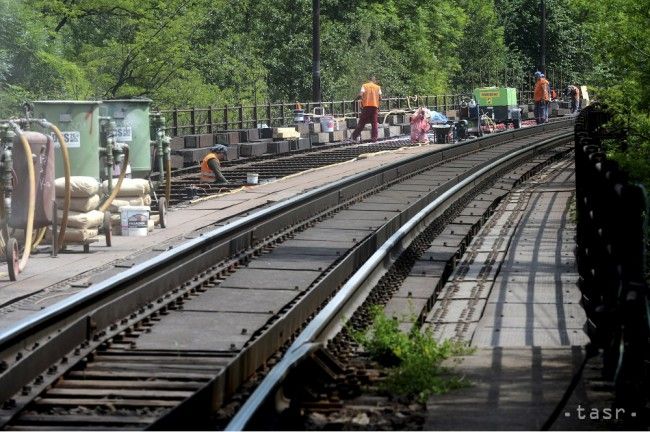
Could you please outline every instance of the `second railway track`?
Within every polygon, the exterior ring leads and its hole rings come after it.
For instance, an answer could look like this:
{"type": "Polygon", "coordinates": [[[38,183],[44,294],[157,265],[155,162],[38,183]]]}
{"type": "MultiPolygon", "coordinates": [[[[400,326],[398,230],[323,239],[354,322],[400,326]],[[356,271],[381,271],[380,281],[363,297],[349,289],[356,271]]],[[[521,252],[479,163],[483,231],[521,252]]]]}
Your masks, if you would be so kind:
{"type": "MultiPolygon", "coordinates": [[[[497,135],[416,157],[340,181],[267,208],[208,233],[50,307],[0,334],[0,424],[8,429],[121,429],[206,427],[213,412],[274,355],[284,348],[319,309],[403,224],[454,185],[505,154],[516,152],[542,140],[551,146],[570,140],[569,123],[559,123],[497,135]]],[[[491,177],[494,172],[466,187],[465,195],[491,177]]],[[[443,210],[455,209],[462,195],[447,203],[443,210]]]]}

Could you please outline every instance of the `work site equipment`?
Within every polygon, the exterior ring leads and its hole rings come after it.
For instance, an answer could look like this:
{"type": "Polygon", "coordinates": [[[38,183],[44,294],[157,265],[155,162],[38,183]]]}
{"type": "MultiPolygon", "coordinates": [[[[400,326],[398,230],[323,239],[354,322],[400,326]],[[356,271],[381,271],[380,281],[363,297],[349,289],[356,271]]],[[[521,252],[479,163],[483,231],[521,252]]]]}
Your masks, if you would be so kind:
{"type": "Polygon", "coordinates": [[[517,104],[516,89],[508,87],[484,87],[475,89],[473,92],[474,99],[478,104],[481,117],[485,116],[494,122],[499,123],[512,123],[516,129],[521,126],[521,111],[517,104]]]}
{"type": "Polygon", "coordinates": [[[64,137],[60,130],[54,125],[45,120],[32,119],[27,115],[23,119],[0,120],[0,193],[2,197],[0,208],[0,246],[4,249],[10,280],[15,281],[19,273],[24,270],[32,250],[43,238],[48,227],[53,226],[52,253],[56,254],[59,248],[63,246],[70,200],[69,184],[70,180],[70,161],[64,137]],[[54,201],[54,141],[52,137],[43,133],[29,130],[33,126],[38,126],[51,132],[60,144],[62,157],[60,163],[65,179],[65,192],[61,229],[56,236],[56,225],[57,213],[54,201]],[[18,230],[22,232],[21,236],[16,235],[18,230]]]}

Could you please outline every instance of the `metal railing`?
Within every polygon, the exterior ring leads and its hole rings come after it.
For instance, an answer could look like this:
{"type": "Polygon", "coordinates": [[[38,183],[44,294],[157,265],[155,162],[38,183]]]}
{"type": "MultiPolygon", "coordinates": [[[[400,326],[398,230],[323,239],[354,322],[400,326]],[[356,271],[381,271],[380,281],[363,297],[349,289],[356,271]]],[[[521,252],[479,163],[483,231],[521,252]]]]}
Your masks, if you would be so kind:
{"type": "MultiPolygon", "coordinates": [[[[212,106],[207,107],[175,108],[161,111],[167,120],[166,134],[173,137],[217,132],[226,130],[254,128],[264,124],[270,127],[281,126],[293,123],[294,113],[296,102],[284,102],[260,104],[216,107],[212,106]]],[[[444,113],[449,110],[458,109],[462,100],[469,95],[437,95],[435,96],[419,96],[387,97],[382,99],[380,110],[385,111],[411,109],[422,106],[444,113]]],[[[354,100],[331,101],[319,103],[309,102],[299,104],[306,113],[311,113],[315,107],[323,107],[326,113],[341,117],[346,116],[352,116],[357,117],[360,111],[359,102],[354,100]]]]}
{"type": "Polygon", "coordinates": [[[615,382],[617,405],[629,408],[630,412],[643,413],[647,398],[649,346],[648,286],[645,279],[645,231],[648,207],[644,188],[629,181],[616,162],[607,159],[602,145],[604,139],[620,139],[602,127],[611,117],[601,106],[593,105],[584,109],[576,120],[575,135],[576,166],[577,260],[582,301],[588,319],[587,328],[592,344],[603,351],[604,377],[615,382]]]}
{"type": "MultiPolygon", "coordinates": [[[[263,124],[269,127],[282,126],[293,123],[294,113],[296,102],[283,102],[281,103],[271,103],[215,107],[217,106],[166,109],[161,111],[167,121],[166,134],[173,137],[187,135],[208,134],[226,130],[256,128],[263,124]]],[[[380,111],[403,110],[414,109],[421,106],[443,113],[450,110],[457,110],[463,100],[469,98],[470,94],[458,94],[454,95],[437,95],[386,97],[381,100],[380,111]]],[[[360,110],[360,103],[355,100],[345,100],[341,101],[327,101],[320,103],[311,102],[299,103],[306,113],[311,113],[315,107],[323,107],[326,113],[340,117],[349,116],[358,117],[360,110]]],[[[520,104],[532,103],[532,91],[518,90],[518,100],[520,104]]]]}

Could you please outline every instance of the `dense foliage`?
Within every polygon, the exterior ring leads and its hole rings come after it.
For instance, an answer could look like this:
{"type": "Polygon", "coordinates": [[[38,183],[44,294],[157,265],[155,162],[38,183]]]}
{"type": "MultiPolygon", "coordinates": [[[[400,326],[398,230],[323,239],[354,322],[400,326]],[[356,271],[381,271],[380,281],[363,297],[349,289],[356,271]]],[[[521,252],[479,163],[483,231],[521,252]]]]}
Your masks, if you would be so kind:
{"type": "MultiPolygon", "coordinates": [[[[311,98],[311,0],[0,0],[0,105],[5,111],[24,98],[98,98],[148,95],[164,106],[200,105],[275,100],[306,100],[311,98]]],[[[322,89],[324,99],[351,98],[371,71],[378,76],[387,94],[439,94],[445,92],[466,91],[477,85],[505,84],[520,86],[538,66],[539,0],[440,0],[425,2],[410,0],[330,0],[321,2],[322,89]]],[[[588,36],[589,17],[598,21],[606,18],[589,12],[580,0],[546,0],[548,13],[548,69],[562,70],[565,77],[581,81],[586,72],[593,72],[594,40],[588,36]]]]}

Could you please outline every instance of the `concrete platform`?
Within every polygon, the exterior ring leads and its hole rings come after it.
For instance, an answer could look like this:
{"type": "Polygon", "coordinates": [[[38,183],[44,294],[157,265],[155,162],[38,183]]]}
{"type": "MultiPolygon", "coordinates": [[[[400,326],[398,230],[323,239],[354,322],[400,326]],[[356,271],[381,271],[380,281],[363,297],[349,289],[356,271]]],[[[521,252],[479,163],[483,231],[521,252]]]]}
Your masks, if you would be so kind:
{"type": "MultiPolygon", "coordinates": [[[[580,297],[573,253],[575,228],[570,215],[570,205],[574,188],[573,162],[565,159],[547,168],[506,197],[474,239],[441,293],[425,323],[439,339],[451,338],[467,342],[476,349],[475,353],[448,364],[468,380],[468,387],[429,398],[424,430],[540,430],[554,411],[584,359],[584,347],[589,341],[583,329],[587,318],[579,302],[580,297]]],[[[561,410],[551,429],[617,429],[636,414],[611,411],[612,399],[609,384],[600,382],[597,359],[592,359],[567,404],[561,410]]]]}
{"type": "Polygon", "coordinates": [[[417,147],[407,147],[392,151],[384,151],[374,155],[326,167],[314,169],[269,183],[246,187],[229,194],[196,200],[193,205],[172,209],[168,214],[167,229],[156,229],[145,237],[113,237],[113,247],[107,247],[101,242],[91,244],[90,253],[83,253],[81,246],[70,246],[67,251],[52,259],[47,252],[31,256],[24,271],[16,282],[9,281],[6,263],[0,264],[0,328],[5,327],[30,314],[81,290],[92,284],[105,279],[187,240],[196,237],[201,232],[222,224],[227,220],[303,193],[319,186],[416,155],[451,146],[437,144],[417,147]]]}

